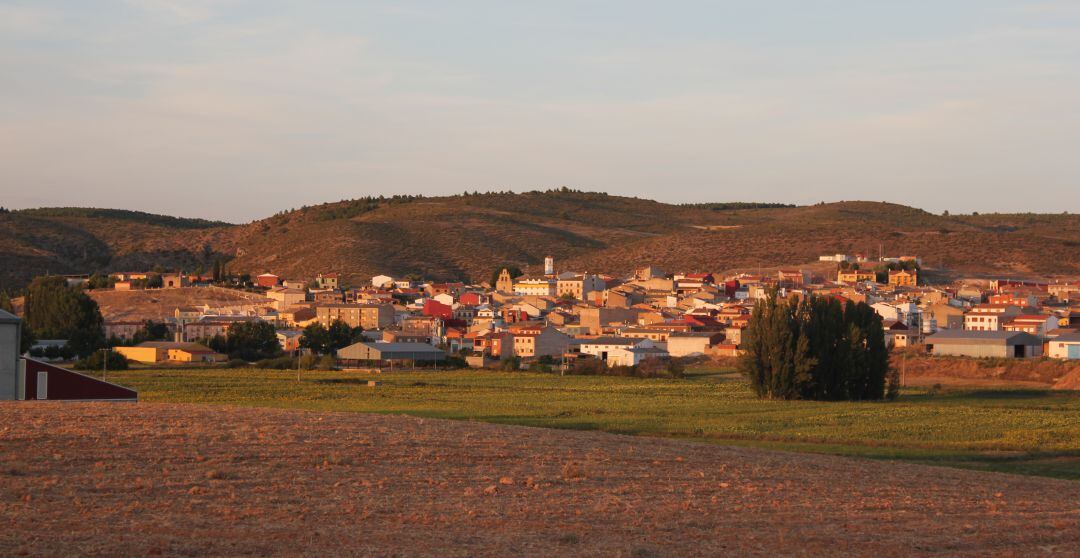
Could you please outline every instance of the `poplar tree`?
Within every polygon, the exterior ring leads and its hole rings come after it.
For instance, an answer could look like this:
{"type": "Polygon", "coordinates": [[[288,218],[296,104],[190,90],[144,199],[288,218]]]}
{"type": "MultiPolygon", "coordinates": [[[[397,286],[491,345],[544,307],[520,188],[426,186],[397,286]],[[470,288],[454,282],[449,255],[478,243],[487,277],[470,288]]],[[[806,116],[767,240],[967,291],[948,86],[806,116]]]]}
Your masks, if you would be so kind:
{"type": "Polygon", "coordinates": [[[744,353],[740,360],[740,368],[759,397],[782,399],[849,400],[876,400],[885,397],[886,379],[889,374],[888,354],[881,317],[869,306],[864,303],[841,305],[837,300],[818,297],[806,297],[790,301],[780,299],[775,289],[756,304],[744,337],[744,353]]]}

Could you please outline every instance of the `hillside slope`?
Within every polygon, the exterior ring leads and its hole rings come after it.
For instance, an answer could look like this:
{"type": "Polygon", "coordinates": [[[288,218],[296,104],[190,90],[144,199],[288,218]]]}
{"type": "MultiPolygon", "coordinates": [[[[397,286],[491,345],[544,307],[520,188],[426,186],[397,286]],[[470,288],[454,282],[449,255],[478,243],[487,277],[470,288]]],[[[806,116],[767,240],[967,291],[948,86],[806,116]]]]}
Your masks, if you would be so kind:
{"type": "Polygon", "coordinates": [[[901,205],[871,202],[843,202],[800,207],[683,206],[604,194],[562,190],[516,194],[496,193],[429,198],[420,197],[366,198],[302,208],[241,226],[112,210],[50,209],[0,213],[0,288],[17,288],[41,273],[78,273],[153,268],[209,269],[216,258],[226,259],[233,271],[259,273],[269,270],[286,277],[307,278],[319,272],[337,272],[357,284],[378,273],[419,274],[432,279],[485,279],[495,267],[508,263],[535,269],[546,255],[553,255],[563,268],[622,273],[649,262],[670,271],[770,267],[811,262],[823,253],[852,252],[920,255],[928,265],[962,272],[1022,276],[1080,274],[1080,215],[1010,215],[940,216],[901,205]]]}

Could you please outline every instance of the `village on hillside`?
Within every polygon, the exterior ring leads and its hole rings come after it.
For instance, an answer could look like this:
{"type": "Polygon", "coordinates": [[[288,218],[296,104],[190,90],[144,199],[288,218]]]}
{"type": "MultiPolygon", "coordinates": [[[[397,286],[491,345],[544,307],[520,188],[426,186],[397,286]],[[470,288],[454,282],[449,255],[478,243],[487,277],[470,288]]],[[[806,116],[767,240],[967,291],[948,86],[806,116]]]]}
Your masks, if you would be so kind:
{"type": "MultiPolygon", "coordinates": [[[[281,277],[269,271],[253,277],[197,276],[183,273],[121,272],[94,278],[91,293],[103,306],[105,337],[127,360],[148,365],[225,363],[230,359],[229,337],[243,324],[266,323],[274,328],[282,355],[324,354],[333,367],[464,367],[564,371],[584,367],[660,370],[677,366],[680,359],[738,357],[755,302],[774,290],[779,297],[823,296],[842,302],[867,302],[882,318],[887,343],[896,348],[916,347],[928,354],[979,357],[1080,359],[1080,282],[1046,284],[1003,280],[970,280],[947,285],[923,285],[919,276],[922,261],[916,256],[870,258],[860,255],[821,255],[821,262],[835,262],[834,275],[795,268],[722,277],[707,272],[673,273],[646,265],[625,278],[558,268],[552,257],[546,258],[542,273],[523,274],[512,268],[497,269],[493,284],[440,283],[380,274],[361,285],[345,285],[337,273],[318,273],[311,277],[281,277]],[[128,303],[139,293],[158,293],[152,301],[167,301],[169,292],[184,293],[185,305],[128,303]],[[150,328],[159,333],[146,341],[150,328]]],[[[63,340],[38,340],[29,353],[38,358],[61,357],[63,340]]],[[[92,280],[84,275],[67,278],[72,285],[92,280]]]]}

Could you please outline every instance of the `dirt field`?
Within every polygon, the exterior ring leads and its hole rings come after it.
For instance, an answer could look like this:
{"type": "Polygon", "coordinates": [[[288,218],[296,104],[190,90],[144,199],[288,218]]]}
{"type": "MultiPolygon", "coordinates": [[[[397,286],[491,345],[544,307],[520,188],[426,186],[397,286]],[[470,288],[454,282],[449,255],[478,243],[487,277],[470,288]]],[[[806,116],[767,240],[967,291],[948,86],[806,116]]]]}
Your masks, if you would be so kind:
{"type": "Polygon", "coordinates": [[[158,404],[21,403],[0,403],[0,555],[253,555],[504,556],[527,555],[607,556],[824,555],[1074,555],[1080,543],[1080,483],[896,463],[787,453],[603,434],[376,415],[158,404]]]}
{"type": "Polygon", "coordinates": [[[209,305],[213,308],[270,305],[270,300],[253,294],[217,288],[204,288],[188,287],[188,288],[117,291],[105,289],[90,291],[90,295],[97,302],[106,321],[116,321],[120,320],[139,321],[150,320],[161,321],[166,317],[172,316],[177,307],[209,305]]]}
{"type": "Polygon", "coordinates": [[[926,386],[938,383],[943,385],[986,386],[1010,386],[1051,387],[1058,389],[1075,389],[1068,379],[1080,377],[1080,362],[1055,359],[983,359],[955,357],[926,356],[915,349],[894,353],[891,360],[896,370],[902,370],[905,385],[926,386]]]}

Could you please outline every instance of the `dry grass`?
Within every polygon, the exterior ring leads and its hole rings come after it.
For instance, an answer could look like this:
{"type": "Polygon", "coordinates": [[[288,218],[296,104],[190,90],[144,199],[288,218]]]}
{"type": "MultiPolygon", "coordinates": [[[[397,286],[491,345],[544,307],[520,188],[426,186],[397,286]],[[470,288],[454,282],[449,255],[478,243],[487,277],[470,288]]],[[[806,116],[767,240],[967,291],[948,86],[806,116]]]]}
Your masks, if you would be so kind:
{"type": "Polygon", "coordinates": [[[912,350],[893,354],[891,361],[894,368],[903,371],[907,385],[927,385],[944,380],[949,383],[958,383],[966,385],[1006,385],[1010,384],[1075,389],[1056,385],[1066,377],[1080,373],[1080,362],[1046,358],[1034,359],[1005,359],[928,356],[912,350]]]}
{"type": "Polygon", "coordinates": [[[270,305],[272,301],[256,294],[217,288],[189,288],[118,291],[105,289],[90,291],[91,297],[97,302],[106,321],[120,320],[139,321],[149,320],[161,321],[166,317],[172,316],[177,307],[208,305],[213,308],[228,307],[270,305]]]}
{"type": "Polygon", "coordinates": [[[0,457],[4,464],[0,489],[0,513],[9,527],[0,534],[0,555],[286,555],[505,556],[528,555],[597,556],[820,555],[1069,555],[1080,541],[1080,484],[1069,481],[611,435],[392,416],[154,404],[0,403],[0,457]],[[576,463],[588,464],[584,473],[566,469],[576,463]]]}

